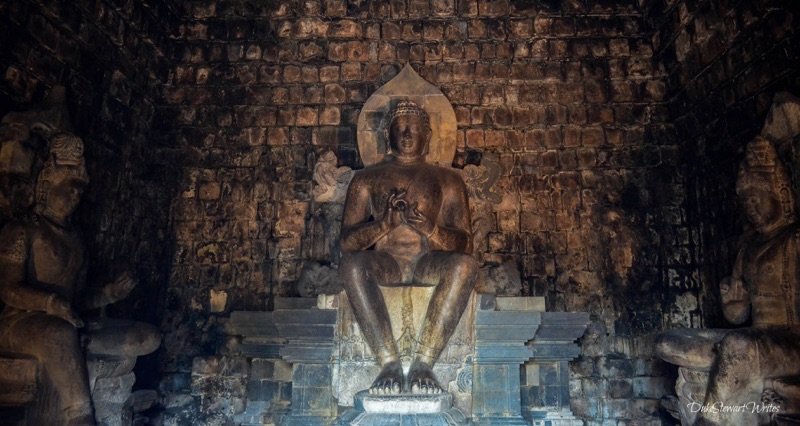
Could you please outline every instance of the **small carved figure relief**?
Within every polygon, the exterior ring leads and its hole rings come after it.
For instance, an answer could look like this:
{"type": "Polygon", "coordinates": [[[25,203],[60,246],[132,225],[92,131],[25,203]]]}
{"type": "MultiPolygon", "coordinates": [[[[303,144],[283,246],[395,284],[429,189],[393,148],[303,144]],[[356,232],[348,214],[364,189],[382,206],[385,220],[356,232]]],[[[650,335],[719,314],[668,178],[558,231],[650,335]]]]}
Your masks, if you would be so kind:
{"type": "Polygon", "coordinates": [[[330,266],[311,261],[305,264],[300,274],[300,278],[297,285],[297,293],[302,297],[316,297],[317,295],[326,294],[330,295],[337,294],[342,291],[342,284],[336,269],[330,266]]]}
{"type": "Polygon", "coordinates": [[[347,166],[337,167],[337,157],[332,151],[328,151],[320,157],[314,169],[313,178],[315,185],[312,192],[313,192],[314,201],[318,203],[343,203],[347,189],[354,172],[347,166]]]}
{"type": "Polygon", "coordinates": [[[466,165],[462,171],[462,175],[469,192],[470,199],[480,200],[495,204],[500,203],[502,199],[501,195],[497,190],[495,186],[502,174],[502,165],[492,158],[487,156],[483,158],[480,165],[474,165],[470,164],[466,165]]]}
{"type": "Polygon", "coordinates": [[[480,293],[493,294],[504,296],[517,296],[521,294],[522,284],[519,270],[516,262],[508,261],[498,265],[487,265],[481,268],[484,279],[476,286],[476,290],[480,293]]]}

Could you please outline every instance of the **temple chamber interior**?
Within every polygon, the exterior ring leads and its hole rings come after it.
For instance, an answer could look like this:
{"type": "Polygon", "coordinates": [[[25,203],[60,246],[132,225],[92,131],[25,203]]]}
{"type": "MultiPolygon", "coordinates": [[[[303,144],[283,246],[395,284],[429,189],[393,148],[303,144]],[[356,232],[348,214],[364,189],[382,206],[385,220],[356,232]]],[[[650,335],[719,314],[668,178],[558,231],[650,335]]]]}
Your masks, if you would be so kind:
{"type": "Polygon", "coordinates": [[[0,0],[0,425],[251,426],[529,425],[533,426],[800,425],[800,1],[783,0],[0,0]]]}

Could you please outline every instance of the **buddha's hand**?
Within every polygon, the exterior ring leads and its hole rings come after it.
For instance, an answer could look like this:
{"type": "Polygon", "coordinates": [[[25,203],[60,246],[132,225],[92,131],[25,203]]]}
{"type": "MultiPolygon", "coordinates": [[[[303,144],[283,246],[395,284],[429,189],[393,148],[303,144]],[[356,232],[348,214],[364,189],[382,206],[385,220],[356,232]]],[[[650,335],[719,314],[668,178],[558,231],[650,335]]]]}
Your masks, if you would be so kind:
{"type": "Polygon", "coordinates": [[[406,210],[406,221],[416,230],[428,238],[433,234],[435,227],[435,223],[422,213],[418,208],[418,203],[415,203],[406,210]]]}
{"type": "Polygon", "coordinates": [[[741,324],[745,322],[750,315],[750,305],[749,294],[742,280],[728,277],[724,279],[720,283],[720,292],[723,315],[729,321],[734,324],[741,324]]]}
{"type": "Polygon", "coordinates": [[[115,303],[126,298],[137,284],[137,282],[130,273],[126,271],[122,274],[113,282],[105,286],[103,290],[104,299],[110,304],[115,303]]]}
{"type": "Polygon", "coordinates": [[[726,277],[720,281],[720,293],[723,303],[736,302],[744,301],[746,297],[744,286],[741,280],[730,278],[732,277],[726,277]]]}
{"type": "Polygon", "coordinates": [[[393,229],[403,223],[404,219],[404,213],[407,203],[405,198],[406,190],[393,190],[388,197],[386,208],[382,222],[382,226],[386,229],[393,229]]]}
{"type": "Polygon", "coordinates": [[[77,328],[81,328],[84,324],[80,317],[73,311],[69,303],[64,299],[54,294],[48,298],[46,309],[46,313],[61,318],[70,323],[77,328]]]}

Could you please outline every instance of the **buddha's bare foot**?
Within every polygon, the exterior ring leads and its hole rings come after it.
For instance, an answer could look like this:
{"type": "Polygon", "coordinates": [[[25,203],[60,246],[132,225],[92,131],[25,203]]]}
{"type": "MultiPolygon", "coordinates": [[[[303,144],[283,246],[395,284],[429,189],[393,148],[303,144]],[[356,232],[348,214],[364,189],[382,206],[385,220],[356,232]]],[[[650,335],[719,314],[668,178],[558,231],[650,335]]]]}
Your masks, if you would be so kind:
{"type": "Polygon", "coordinates": [[[404,386],[404,379],[402,363],[399,361],[393,361],[385,365],[369,389],[369,393],[375,395],[380,395],[399,394],[404,386]]]}
{"type": "Polygon", "coordinates": [[[439,394],[443,392],[443,390],[439,384],[432,370],[432,367],[426,363],[419,361],[414,361],[410,368],[407,381],[411,394],[439,394]]]}

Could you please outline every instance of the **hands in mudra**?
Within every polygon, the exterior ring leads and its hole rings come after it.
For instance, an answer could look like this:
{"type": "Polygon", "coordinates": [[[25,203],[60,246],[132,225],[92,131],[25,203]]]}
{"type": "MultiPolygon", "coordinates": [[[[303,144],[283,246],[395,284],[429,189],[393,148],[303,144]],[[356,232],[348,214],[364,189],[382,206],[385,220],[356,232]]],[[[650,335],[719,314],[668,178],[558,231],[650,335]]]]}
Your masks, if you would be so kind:
{"type": "Polygon", "coordinates": [[[415,202],[411,204],[405,197],[408,191],[404,190],[392,190],[388,198],[386,210],[383,221],[385,225],[388,229],[392,229],[402,224],[406,224],[426,237],[430,236],[433,232],[436,224],[419,210],[419,204],[415,202]]]}

